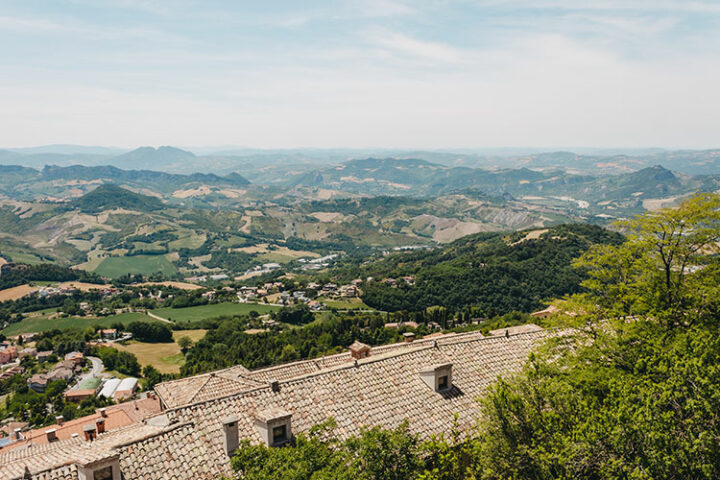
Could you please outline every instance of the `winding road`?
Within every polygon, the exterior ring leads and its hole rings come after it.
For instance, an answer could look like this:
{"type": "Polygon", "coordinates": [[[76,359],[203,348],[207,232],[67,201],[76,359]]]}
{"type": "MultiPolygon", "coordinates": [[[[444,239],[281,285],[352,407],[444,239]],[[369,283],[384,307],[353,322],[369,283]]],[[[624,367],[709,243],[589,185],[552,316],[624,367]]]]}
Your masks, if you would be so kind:
{"type": "Polygon", "coordinates": [[[100,358],[91,356],[86,357],[91,363],[91,369],[85,372],[78,376],[74,385],[68,390],[77,390],[79,387],[86,379],[94,377],[100,378],[105,375],[101,373],[104,367],[103,363],[100,358]]]}

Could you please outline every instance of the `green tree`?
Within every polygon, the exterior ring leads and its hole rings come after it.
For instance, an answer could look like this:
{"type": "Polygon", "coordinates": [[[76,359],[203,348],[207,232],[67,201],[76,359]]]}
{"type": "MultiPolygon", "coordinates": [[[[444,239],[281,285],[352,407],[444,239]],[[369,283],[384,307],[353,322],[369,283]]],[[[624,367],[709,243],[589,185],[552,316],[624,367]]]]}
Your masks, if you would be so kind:
{"type": "Polygon", "coordinates": [[[300,480],[399,480],[413,478],[423,471],[422,444],[415,435],[409,434],[406,423],[395,429],[389,430],[377,428],[367,429],[345,441],[339,441],[334,432],[335,422],[331,419],[311,429],[307,435],[299,434],[295,440],[295,446],[283,448],[270,448],[260,445],[252,445],[247,441],[242,443],[232,460],[232,467],[243,480],[283,480],[287,479],[300,480]]]}
{"type": "Polygon", "coordinates": [[[162,382],[162,375],[154,366],[150,365],[146,365],[142,371],[143,377],[147,380],[146,389],[150,390],[158,383],[162,382]]]}
{"type": "Polygon", "coordinates": [[[572,298],[568,305],[587,328],[576,329],[536,355],[522,374],[494,385],[484,400],[485,414],[476,438],[473,442],[481,467],[480,479],[524,478],[531,479],[581,478],[596,479],[720,479],[720,428],[715,417],[720,408],[720,344],[717,304],[718,267],[714,253],[720,235],[719,204],[717,195],[698,195],[674,209],[647,214],[623,224],[629,235],[624,245],[596,247],[587,252],[575,265],[588,271],[587,292],[572,298]]]}
{"type": "Polygon", "coordinates": [[[596,245],[575,262],[575,266],[588,272],[589,278],[582,283],[589,293],[579,299],[584,300],[583,310],[605,318],[615,318],[635,316],[652,317],[669,327],[693,324],[697,321],[715,320],[720,312],[720,260],[718,244],[720,240],[720,196],[713,194],[700,194],[682,203],[679,207],[646,214],[618,225],[627,232],[627,241],[620,245],[596,245]]]}
{"type": "Polygon", "coordinates": [[[192,340],[187,336],[183,336],[177,340],[178,345],[180,346],[184,354],[193,344],[192,340]]]}

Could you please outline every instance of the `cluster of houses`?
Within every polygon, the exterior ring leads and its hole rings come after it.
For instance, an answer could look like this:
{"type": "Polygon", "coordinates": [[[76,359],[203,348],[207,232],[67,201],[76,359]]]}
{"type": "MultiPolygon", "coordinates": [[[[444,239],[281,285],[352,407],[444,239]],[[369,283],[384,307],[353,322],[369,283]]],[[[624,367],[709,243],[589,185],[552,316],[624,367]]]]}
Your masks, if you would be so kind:
{"type": "MultiPolygon", "coordinates": [[[[71,352],[65,355],[65,359],[57,364],[47,373],[35,374],[28,379],[28,387],[39,393],[44,392],[48,384],[54,381],[61,380],[68,382],[80,373],[84,360],[84,355],[80,352],[71,352]]],[[[48,355],[53,352],[40,352],[48,355]]]]}
{"type": "Polygon", "coordinates": [[[236,280],[249,277],[258,276],[276,271],[281,269],[281,265],[277,263],[264,263],[266,264],[258,265],[248,270],[242,275],[236,277],[236,280]]]}
{"type": "MultiPolygon", "coordinates": [[[[35,291],[28,294],[31,296],[48,297],[60,295],[64,295],[68,296],[76,293],[80,290],[71,284],[69,285],[60,285],[55,287],[51,286],[41,286],[35,291]]],[[[119,289],[111,286],[98,286],[97,292],[104,296],[110,296],[119,293],[119,289]]]]}
{"type": "Polygon", "coordinates": [[[11,340],[9,339],[0,343],[0,366],[18,361],[27,356],[37,357],[40,362],[44,361],[47,357],[45,354],[49,355],[53,352],[39,352],[33,347],[22,348],[11,340]]]}
{"type": "Polygon", "coordinates": [[[214,273],[216,274],[201,275],[197,275],[183,278],[186,282],[197,283],[204,283],[210,281],[221,281],[226,280],[230,278],[227,274],[223,273],[214,273]]]}
{"type": "Polygon", "coordinates": [[[411,286],[415,285],[415,278],[412,276],[404,276],[397,279],[393,278],[384,278],[381,282],[388,285],[393,288],[396,288],[402,281],[406,284],[411,286]]]}
{"type": "Polygon", "coordinates": [[[285,285],[281,282],[270,282],[266,283],[261,287],[247,286],[243,286],[237,289],[237,298],[240,303],[247,303],[256,302],[272,292],[279,292],[280,296],[277,302],[282,305],[299,304],[307,304],[312,310],[317,311],[322,310],[326,306],[320,301],[314,299],[317,297],[321,297],[333,299],[346,299],[355,298],[360,295],[360,291],[359,286],[364,282],[360,279],[356,279],[346,285],[340,285],[333,283],[320,284],[313,282],[308,283],[304,290],[283,290],[285,285]]]}
{"type": "Polygon", "coordinates": [[[9,379],[13,376],[17,374],[21,375],[25,372],[25,368],[20,365],[15,365],[9,368],[8,368],[0,373],[0,381],[4,381],[9,379]]]}
{"type": "Polygon", "coordinates": [[[327,283],[322,286],[316,283],[312,282],[307,285],[307,290],[315,290],[319,296],[322,296],[332,298],[354,298],[360,295],[359,287],[362,283],[362,279],[356,279],[347,284],[339,286],[334,283],[327,283]]]}
{"type": "MultiPolygon", "coordinates": [[[[109,432],[120,430],[140,423],[148,417],[160,414],[161,408],[158,398],[153,393],[149,393],[142,398],[131,401],[97,409],[94,413],[83,417],[72,419],[66,419],[61,415],[56,416],[56,423],[37,429],[29,429],[29,423],[13,419],[9,419],[0,425],[0,454],[6,453],[12,450],[35,447],[44,448],[51,448],[57,442],[66,443],[74,440],[93,441],[109,432]]],[[[72,478],[85,478],[89,479],[108,478],[121,478],[92,475],[83,477],[73,476],[72,478]]],[[[36,478],[24,475],[19,478],[36,478]]],[[[67,477],[51,477],[55,478],[71,478],[67,477]]]]}
{"type": "Polygon", "coordinates": [[[299,268],[303,271],[318,270],[328,267],[332,264],[335,259],[339,257],[339,254],[331,254],[319,258],[309,259],[301,258],[297,261],[303,265],[299,268]]]}

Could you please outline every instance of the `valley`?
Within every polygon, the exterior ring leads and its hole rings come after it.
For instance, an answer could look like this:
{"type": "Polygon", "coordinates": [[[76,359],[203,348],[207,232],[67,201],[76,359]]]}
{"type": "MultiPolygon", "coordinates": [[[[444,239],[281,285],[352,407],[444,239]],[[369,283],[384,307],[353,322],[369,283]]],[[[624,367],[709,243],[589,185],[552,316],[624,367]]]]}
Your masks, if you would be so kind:
{"type": "MultiPolygon", "coordinates": [[[[720,176],[677,173],[660,166],[642,167],[642,162],[625,158],[625,170],[606,174],[581,162],[577,168],[568,164],[580,157],[554,156],[569,163],[562,168],[541,162],[534,168],[487,169],[404,158],[365,158],[328,166],[308,161],[299,171],[273,163],[226,173],[170,173],[146,170],[123,170],[113,166],[45,166],[40,169],[16,166],[0,166],[0,257],[13,262],[29,263],[54,262],[112,278],[128,275],[152,275],[173,280],[228,277],[251,278],[266,270],[263,265],[280,265],[284,270],[301,272],[318,267],[309,261],[326,255],[366,256],[388,249],[411,246],[436,247],[476,233],[522,230],[576,222],[603,225],[646,211],[674,204],[696,191],[716,191],[720,186],[720,176]]],[[[131,155],[137,162],[121,158],[124,166],[157,165],[194,158],[188,151],[160,149],[140,149],[131,155]]],[[[697,165],[707,158],[707,152],[697,152],[697,165]]]]}

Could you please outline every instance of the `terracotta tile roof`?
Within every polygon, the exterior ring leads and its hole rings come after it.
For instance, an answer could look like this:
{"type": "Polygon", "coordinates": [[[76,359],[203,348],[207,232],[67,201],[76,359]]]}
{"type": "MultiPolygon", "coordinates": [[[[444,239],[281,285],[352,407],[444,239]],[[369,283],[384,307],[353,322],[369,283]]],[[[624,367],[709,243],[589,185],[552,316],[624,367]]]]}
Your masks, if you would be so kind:
{"type": "Polygon", "coordinates": [[[510,335],[522,333],[530,333],[540,331],[543,329],[535,324],[525,324],[523,325],[515,326],[493,330],[488,333],[492,336],[503,335],[510,335]]]}
{"type": "MultiPolygon", "coordinates": [[[[214,372],[172,381],[164,382],[155,386],[155,391],[168,409],[200,401],[249,390],[266,384],[271,380],[281,381],[316,372],[332,367],[349,363],[354,360],[349,351],[316,359],[304,360],[250,371],[241,366],[236,366],[214,372]],[[232,382],[210,381],[212,375],[232,380],[232,382]]],[[[403,351],[425,345],[430,345],[434,342],[442,343],[454,339],[471,339],[484,338],[481,332],[470,332],[462,334],[448,333],[437,333],[411,342],[372,347],[369,356],[375,356],[391,352],[403,351]]],[[[536,325],[521,326],[530,332],[543,330],[536,325]]],[[[517,327],[510,327],[511,333],[520,333],[524,331],[517,327]]]]}
{"type": "Polygon", "coordinates": [[[4,433],[6,436],[10,436],[14,434],[15,429],[24,429],[28,427],[28,422],[19,421],[14,421],[0,427],[0,432],[4,433]]]}
{"type": "MultiPolygon", "coordinates": [[[[103,418],[99,410],[94,414],[67,421],[61,425],[55,424],[21,433],[23,434],[23,440],[12,443],[0,449],[0,454],[34,445],[45,445],[49,443],[46,432],[51,429],[55,429],[55,435],[58,441],[71,439],[74,433],[83,438],[83,426],[90,424],[94,424],[98,419],[103,418]]],[[[105,408],[105,430],[109,431],[135,424],[160,412],[160,405],[157,399],[149,397],[148,398],[111,406],[105,408]]]]}
{"type": "MultiPolygon", "coordinates": [[[[117,455],[122,446],[144,441],[154,436],[171,430],[177,426],[160,426],[140,424],[136,424],[98,435],[96,441],[88,442],[81,438],[74,438],[51,443],[30,445],[0,455],[0,479],[15,479],[22,478],[26,468],[31,472],[33,479],[77,479],[76,464],[85,464],[117,455]]],[[[153,478],[163,478],[159,476],[153,478]]]]}
{"type": "Polygon", "coordinates": [[[229,369],[197,377],[203,379],[190,382],[196,396],[206,386],[212,391],[222,392],[227,379],[233,382],[238,376],[278,378],[278,388],[274,391],[268,383],[243,387],[241,391],[172,408],[139,424],[100,435],[96,441],[90,443],[75,439],[34,446],[0,455],[0,479],[20,477],[26,464],[37,479],[74,479],[71,464],[84,461],[89,457],[106,458],[110,455],[118,455],[123,476],[126,480],[175,479],[211,479],[230,474],[229,459],[224,449],[222,419],[230,415],[236,416],[239,436],[260,443],[262,438],[255,424],[255,417],[269,410],[279,409],[290,413],[293,433],[306,432],[313,426],[332,417],[337,421],[337,434],[342,438],[357,434],[363,426],[380,425],[391,429],[407,419],[411,431],[424,437],[449,430],[457,413],[459,429],[465,430],[473,425],[481,410],[477,398],[497,377],[520,368],[533,348],[549,334],[543,330],[523,333],[486,337],[476,334],[462,334],[373,349],[370,356],[355,363],[345,354],[251,372],[229,369]],[[437,393],[421,379],[419,373],[425,366],[453,364],[452,388],[437,393]]]}

